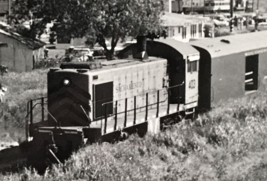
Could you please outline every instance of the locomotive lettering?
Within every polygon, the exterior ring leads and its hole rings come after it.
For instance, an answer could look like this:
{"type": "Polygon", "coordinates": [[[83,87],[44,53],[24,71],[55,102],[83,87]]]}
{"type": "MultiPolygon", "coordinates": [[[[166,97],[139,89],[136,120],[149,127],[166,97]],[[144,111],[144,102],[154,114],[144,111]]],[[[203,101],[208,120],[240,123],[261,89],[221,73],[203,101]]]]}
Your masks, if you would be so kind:
{"type": "Polygon", "coordinates": [[[117,86],[116,89],[117,92],[121,92],[134,89],[142,87],[142,82],[138,82],[134,83],[132,81],[130,84],[122,85],[117,86]]]}
{"type": "Polygon", "coordinates": [[[190,89],[194,89],[196,86],[196,80],[194,79],[189,82],[189,87],[190,89]]]}

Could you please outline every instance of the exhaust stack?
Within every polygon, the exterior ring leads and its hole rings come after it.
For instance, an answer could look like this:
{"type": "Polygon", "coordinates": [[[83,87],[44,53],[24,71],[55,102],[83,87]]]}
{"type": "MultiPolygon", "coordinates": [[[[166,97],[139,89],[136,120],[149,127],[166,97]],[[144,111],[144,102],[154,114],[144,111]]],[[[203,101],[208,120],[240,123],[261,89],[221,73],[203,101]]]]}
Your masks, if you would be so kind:
{"type": "Polygon", "coordinates": [[[133,54],[133,58],[135,58],[143,60],[148,59],[147,50],[146,52],[147,48],[147,45],[146,36],[139,36],[137,37],[136,50],[138,51],[133,54]]]}

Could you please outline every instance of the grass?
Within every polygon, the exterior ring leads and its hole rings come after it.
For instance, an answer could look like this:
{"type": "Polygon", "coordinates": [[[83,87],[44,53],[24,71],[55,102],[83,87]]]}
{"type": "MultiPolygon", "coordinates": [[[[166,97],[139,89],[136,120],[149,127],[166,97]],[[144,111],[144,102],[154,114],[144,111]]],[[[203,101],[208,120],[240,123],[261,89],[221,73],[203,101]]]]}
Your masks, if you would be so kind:
{"type": "Polygon", "coordinates": [[[26,111],[26,105],[28,100],[46,95],[47,90],[46,89],[46,76],[47,70],[36,70],[31,72],[25,73],[17,73],[11,72],[4,75],[1,79],[2,84],[6,86],[8,89],[4,99],[4,102],[0,103],[0,127],[1,133],[0,132],[1,140],[6,139],[11,139],[15,141],[19,139],[24,139],[24,132],[26,111]]]}
{"type": "MultiPolygon", "coordinates": [[[[100,145],[96,144],[82,148],[76,153],[63,165],[55,165],[42,176],[31,170],[26,169],[19,173],[12,173],[4,175],[0,175],[0,180],[19,180],[23,181],[34,180],[116,180],[176,180],[187,181],[197,180],[204,181],[255,180],[266,180],[267,176],[266,170],[267,162],[267,93],[260,93],[237,99],[233,99],[219,103],[211,112],[199,116],[197,120],[193,122],[185,120],[166,131],[155,135],[148,134],[144,138],[140,138],[134,135],[127,140],[116,144],[111,144],[105,143],[100,145]]],[[[15,139],[19,137],[20,133],[13,131],[23,129],[26,103],[28,99],[46,94],[46,74],[47,70],[38,70],[28,73],[23,73],[19,74],[11,73],[5,76],[2,80],[9,89],[5,102],[1,104],[1,123],[6,127],[1,127],[6,134],[15,139]]]]}
{"type": "Polygon", "coordinates": [[[246,97],[221,103],[218,107],[207,114],[201,115],[195,122],[190,122],[185,120],[171,129],[156,135],[146,135],[143,139],[136,136],[132,136],[127,140],[114,145],[106,143],[99,145],[97,144],[85,147],[80,150],[76,153],[63,165],[54,165],[43,177],[30,170],[25,170],[21,173],[2,176],[2,179],[11,180],[183,180],[216,180],[220,181],[237,180],[266,180],[267,150],[267,124],[266,120],[267,112],[267,94],[261,93],[251,97],[246,97]]]}

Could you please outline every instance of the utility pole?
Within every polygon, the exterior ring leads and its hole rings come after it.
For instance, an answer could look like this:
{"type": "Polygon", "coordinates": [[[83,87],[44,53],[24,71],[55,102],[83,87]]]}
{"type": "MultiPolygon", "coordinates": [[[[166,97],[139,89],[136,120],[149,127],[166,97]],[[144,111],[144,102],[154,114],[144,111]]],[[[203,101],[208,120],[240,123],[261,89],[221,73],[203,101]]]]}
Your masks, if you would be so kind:
{"type": "Polygon", "coordinates": [[[257,10],[259,10],[259,0],[257,0],[257,10]]]}
{"type": "Polygon", "coordinates": [[[11,13],[11,0],[8,0],[8,15],[12,14],[11,13]]]}
{"type": "Polygon", "coordinates": [[[234,31],[233,30],[234,25],[233,12],[233,0],[230,0],[230,32],[234,31]]]}

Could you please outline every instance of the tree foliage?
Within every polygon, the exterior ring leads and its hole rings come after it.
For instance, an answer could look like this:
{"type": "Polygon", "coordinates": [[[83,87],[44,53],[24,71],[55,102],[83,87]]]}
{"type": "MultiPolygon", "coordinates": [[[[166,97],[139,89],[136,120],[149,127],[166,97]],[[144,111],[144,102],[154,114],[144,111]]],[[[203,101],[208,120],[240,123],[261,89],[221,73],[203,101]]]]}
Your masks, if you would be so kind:
{"type": "Polygon", "coordinates": [[[123,40],[128,37],[135,37],[139,35],[146,35],[149,33],[158,31],[160,28],[160,17],[164,6],[161,0],[157,0],[79,0],[15,0],[13,7],[12,14],[10,18],[14,24],[20,24],[25,21],[32,21],[31,27],[28,34],[32,37],[42,34],[48,22],[54,22],[54,26],[52,29],[57,32],[58,35],[65,37],[77,38],[80,37],[87,37],[88,43],[93,44],[97,43],[104,48],[108,55],[112,55],[119,40],[123,40]],[[111,47],[107,47],[106,43],[106,39],[110,40],[111,47]]]}

